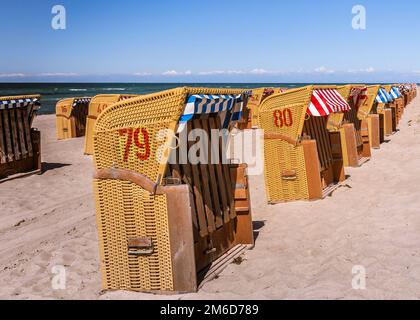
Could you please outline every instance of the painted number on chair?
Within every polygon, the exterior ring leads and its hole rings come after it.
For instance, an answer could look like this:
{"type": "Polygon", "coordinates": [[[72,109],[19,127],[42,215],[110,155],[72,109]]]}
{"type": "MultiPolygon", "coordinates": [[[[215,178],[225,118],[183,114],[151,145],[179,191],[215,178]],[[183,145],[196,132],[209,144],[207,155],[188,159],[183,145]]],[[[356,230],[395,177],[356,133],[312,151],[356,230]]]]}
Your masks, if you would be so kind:
{"type": "Polygon", "coordinates": [[[109,106],[106,104],[98,104],[97,109],[97,114],[101,114],[103,110],[104,110],[109,106]]]}
{"type": "Polygon", "coordinates": [[[135,154],[137,159],[144,161],[148,160],[150,156],[149,134],[146,128],[128,128],[126,129],[119,129],[119,136],[126,138],[125,142],[123,158],[124,162],[128,162],[131,153],[135,154]]]}
{"type": "Polygon", "coordinates": [[[293,124],[293,117],[292,112],[290,108],[287,108],[283,110],[275,110],[273,114],[274,116],[274,122],[276,127],[280,128],[287,127],[291,127],[293,124]]]}

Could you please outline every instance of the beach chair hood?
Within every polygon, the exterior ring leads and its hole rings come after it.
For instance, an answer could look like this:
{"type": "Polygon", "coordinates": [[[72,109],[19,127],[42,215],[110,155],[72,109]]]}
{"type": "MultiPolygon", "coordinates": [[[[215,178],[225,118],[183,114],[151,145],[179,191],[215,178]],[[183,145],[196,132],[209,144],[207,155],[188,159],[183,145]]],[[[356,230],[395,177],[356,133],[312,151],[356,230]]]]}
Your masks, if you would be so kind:
{"type": "Polygon", "coordinates": [[[352,105],[352,107],[356,109],[357,110],[362,106],[368,97],[367,94],[367,88],[366,86],[364,87],[352,87],[351,92],[350,90],[349,100],[352,105]]]}
{"type": "Polygon", "coordinates": [[[390,94],[393,99],[397,99],[401,97],[401,94],[398,87],[397,86],[393,86],[391,89],[390,94]]]}
{"type": "Polygon", "coordinates": [[[376,97],[375,102],[380,103],[385,103],[383,104],[389,103],[393,101],[392,97],[388,94],[385,88],[379,88],[378,93],[376,97]]]}
{"type": "Polygon", "coordinates": [[[0,110],[9,109],[24,108],[29,107],[28,116],[29,122],[31,125],[33,118],[34,120],[35,115],[40,108],[40,96],[36,95],[31,95],[33,96],[11,97],[1,97],[0,100],[0,110]]]}
{"type": "Polygon", "coordinates": [[[311,100],[308,107],[307,113],[312,116],[327,116],[332,113],[342,112],[346,112],[350,110],[350,106],[338,92],[336,89],[314,89],[312,95],[311,100]]]}
{"type": "Polygon", "coordinates": [[[242,113],[245,96],[244,94],[234,95],[213,95],[196,94],[188,96],[187,102],[183,113],[179,120],[177,132],[182,132],[188,122],[196,116],[203,116],[217,113],[220,118],[222,126],[226,129],[232,123],[239,121],[242,113]]]}

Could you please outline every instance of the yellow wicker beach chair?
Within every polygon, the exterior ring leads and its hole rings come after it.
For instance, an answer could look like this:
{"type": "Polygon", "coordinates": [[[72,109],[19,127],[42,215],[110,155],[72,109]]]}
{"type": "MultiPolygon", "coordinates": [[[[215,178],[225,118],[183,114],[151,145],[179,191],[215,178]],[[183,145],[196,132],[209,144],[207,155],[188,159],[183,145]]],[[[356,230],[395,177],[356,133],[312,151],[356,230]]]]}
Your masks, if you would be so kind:
{"type": "Polygon", "coordinates": [[[40,107],[40,95],[28,95],[26,96],[16,96],[0,97],[0,182],[29,174],[39,173],[41,170],[41,147],[40,132],[31,126],[35,116],[40,107]]]}
{"type": "Polygon", "coordinates": [[[86,97],[81,97],[77,98],[69,98],[58,101],[56,105],[56,127],[57,139],[60,140],[79,137],[83,136],[85,134],[86,120],[88,112],[88,108],[90,100],[90,98],[86,97]]]}
{"type": "Polygon", "coordinates": [[[267,98],[260,106],[258,123],[260,128],[265,129],[264,144],[265,178],[268,202],[274,203],[297,200],[308,200],[321,199],[335,190],[339,183],[345,179],[340,138],[340,134],[335,132],[330,134],[327,129],[327,117],[330,112],[345,110],[349,108],[347,102],[339,95],[334,86],[308,86],[302,88],[290,90],[283,93],[273,95],[267,98]],[[331,94],[332,98],[326,97],[331,94]]]}
{"type": "Polygon", "coordinates": [[[382,88],[381,85],[371,85],[367,87],[367,97],[364,102],[359,108],[357,116],[362,122],[362,126],[365,122],[368,130],[370,146],[374,149],[379,149],[381,143],[384,139],[384,119],[386,113],[389,120],[389,111],[384,111],[387,109],[384,107],[380,107],[378,111],[379,104],[376,100],[378,96],[379,89],[382,88]]]}
{"type": "Polygon", "coordinates": [[[224,153],[218,146],[225,139],[217,135],[209,135],[210,130],[218,132],[223,128],[231,130],[247,97],[240,89],[178,88],[118,102],[104,110],[98,117],[94,130],[94,163],[95,167],[94,188],[100,248],[100,258],[104,289],[111,290],[119,289],[150,292],[195,292],[200,283],[213,277],[228,263],[253,244],[253,235],[249,192],[245,165],[220,160],[224,153]],[[197,134],[202,144],[201,132],[207,133],[210,142],[208,148],[201,148],[197,156],[197,134]],[[217,164],[207,163],[200,158],[206,154],[221,161],[217,164]],[[190,161],[190,154],[200,157],[199,161],[190,161]]]}
{"type": "Polygon", "coordinates": [[[84,153],[88,155],[93,155],[93,132],[95,123],[97,118],[101,112],[114,103],[121,101],[138,96],[139,95],[132,95],[110,94],[102,94],[100,95],[94,96],[91,100],[89,104],[86,127],[85,136],[85,142],[84,153]]]}
{"type": "Polygon", "coordinates": [[[343,155],[343,162],[345,167],[358,167],[370,159],[371,155],[370,145],[367,124],[365,121],[361,121],[357,116],[358,109],[363,104],[367,97],[367,86],[358,84],[356,85],[351,85],[337,86],[336,89],[340,94],[349,104],[351,108],[348,112],[341,112],[331,113],[328,117],[327,127],[330,132],[339,132],[341,139],[341,147],[343,155]]]}
{"type": "Polygon", "coordinates": [[[411,103],[413,99],[417,96],[417,84],[404,84],[403,87],[403,94],[405,97],[405,105],[407,105],[411,103]]]}
{"type": "Polygon", "coordinates": [[[384,85],[383,87],[386,91],[388,93],[388,97],[391,98],[386,107],[390,109],[391,115],[391,119],[387,119],[387,117],[385,117],[385,123],[384,125],[385,135],[390,135],[396,132],[397,130],[398,121],[397,117],[397,104],[395,100],[391,95],[391,90],[392,92],[393,85],[384,85]]]}
{"type": "Polygon", "coordinates": [[[416,98],[417,94],[417,84],[414,83],[410,85],[411,91],[411,100],[410,102],[416,98]]]}
{"type": "Polygon", "coordinates": [[[399,97],[395,99],[396,111],[396,120],[397,126],[398,126],[402,116],[403,115],[405,106],[404,105],[404,98],[403,94],[401,90],[401,84],[394,84],[393,87],[394,92],[396,89],[398,96],[399,97]]]}

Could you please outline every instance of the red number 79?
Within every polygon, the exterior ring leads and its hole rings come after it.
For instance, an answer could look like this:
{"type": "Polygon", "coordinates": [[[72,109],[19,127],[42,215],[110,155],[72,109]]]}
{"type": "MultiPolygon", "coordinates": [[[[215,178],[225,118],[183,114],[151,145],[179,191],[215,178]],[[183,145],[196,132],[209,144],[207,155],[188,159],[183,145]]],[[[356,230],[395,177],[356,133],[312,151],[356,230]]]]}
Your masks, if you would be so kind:
{"type": "Polygon", "coordinates": [[[143,161],[147,160],[150,156],[150,151],[149,136],[148,131],[144,128],[137,128],[135,129],[131,128],[126,129],[119,129],[119,135],[122,136],[127,135],[127,139],[124,154],[124,162],[127,162],[128,160],[133,140],[137,148],[142,150],[143,152],[140,151],[135,154],[139,159],[143,161]],[[141,132],[143,139],[143,143],[140,142],[139,133],[141,132]]]}

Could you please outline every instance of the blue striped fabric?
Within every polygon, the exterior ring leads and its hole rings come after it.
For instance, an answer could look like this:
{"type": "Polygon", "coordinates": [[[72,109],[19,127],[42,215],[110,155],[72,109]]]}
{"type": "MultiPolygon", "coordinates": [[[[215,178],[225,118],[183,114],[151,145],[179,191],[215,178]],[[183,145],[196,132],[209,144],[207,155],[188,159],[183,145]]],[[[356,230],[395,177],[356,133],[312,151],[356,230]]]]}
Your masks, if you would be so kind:
{"type": "Polygon", "coordinates": [[[392,102],[392,98],[390,96],[383,87],[378,90],[378,94],[375,100],[375,102],[380,103],[387,103],[392,102]]]}
{"type": "Polygon", "coordinates": [[[398,87],[395,86],[391,88],[390,94],[391,96],[394,100],[400,98],[401,96],[400,92],[398,87]]]}
{"type": "Polygon", "coordinates": [[[30,104],[34,104],[36,106],[34,107],[39,107],[39,103],[38,105],[39,100],[36,98],[27,98],[23,99],[19,99],[5,100],[1,100],[0,103],[0,109],[4,109],[15,108],[25,107],[30,104]]]}
{"type": "Polygon", "coordinates": [[[188,97],[184,112],[179,121],[178,132],[181,132],[185,127],[187,122],[191,120],[195,115],[204,114],[219,114],[223,128],[227,128],[230,122],[238,121],[241,117],[244,100],[244,95],[192,95],[188,97]]]}
{"type": "Polygon", "coordinates": [[[85,97],[81,98],[75,98],[73,102],[73,107],[74,107],[79,104],[85,104],[90,103],[91,99],[90,97],[85,97]]]}

